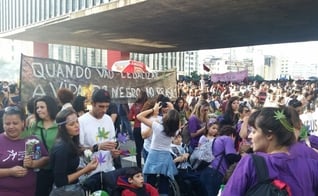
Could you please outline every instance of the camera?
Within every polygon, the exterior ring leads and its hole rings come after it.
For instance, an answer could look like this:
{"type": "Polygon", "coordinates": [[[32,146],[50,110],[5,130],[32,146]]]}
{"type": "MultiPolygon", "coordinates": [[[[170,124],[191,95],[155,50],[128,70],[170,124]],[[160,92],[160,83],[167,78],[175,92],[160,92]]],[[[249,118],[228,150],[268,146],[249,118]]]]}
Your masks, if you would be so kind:
{"type": "Polygon", "coordinates": [[[162,108],[166,108],[168,106],[167,102],[162,102],[158,105],[161,106],[162,108]]]}

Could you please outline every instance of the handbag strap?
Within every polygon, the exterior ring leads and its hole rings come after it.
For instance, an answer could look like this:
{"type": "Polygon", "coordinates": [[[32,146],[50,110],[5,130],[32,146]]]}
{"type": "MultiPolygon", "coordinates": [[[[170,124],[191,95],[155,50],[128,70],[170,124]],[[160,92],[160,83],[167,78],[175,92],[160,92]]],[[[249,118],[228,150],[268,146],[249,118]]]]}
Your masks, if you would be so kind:
{"type": "Polygon", "coordinates": [[[42,141],[47,151],[48,151],[48,148],[44,135],[42,126],[40,129],[42,141]]]}
{"type": "MultiPolygon", "coordinates": [[[[225,155],[225,151],[222,151],[222,152],[215,156],[215,158],[221,155],[221,157],[217,166],[216,170],[218,171],[220,167],[222,162],[225,155]]],[[[214,144],[217,138],[214,138],[213,142],[212,143],[212,153],[213,151],[214,144]]]]}
{"type": "Polygon", "coordinates": [[[258,155],[252,154],[252,159],[254,163],[254,165],[256,169],[256,173],[258,181],[258,183],[263,182],[269,179],[268,167],[267,166],[265,161],[263,157],[258,155]]]}

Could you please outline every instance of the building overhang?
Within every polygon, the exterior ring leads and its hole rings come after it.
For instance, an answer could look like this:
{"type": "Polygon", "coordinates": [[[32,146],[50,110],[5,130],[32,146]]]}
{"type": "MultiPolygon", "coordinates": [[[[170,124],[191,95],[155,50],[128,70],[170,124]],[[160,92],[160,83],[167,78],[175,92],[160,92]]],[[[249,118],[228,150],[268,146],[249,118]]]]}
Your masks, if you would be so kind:
{"type": "Polygon", "coordinates": [[[119,0],[59,17],[32,25],[1,33],[0,37],[11,39],[24,40],[46,43],[70,45],[144,53],[150,53],[222,48],[254,45],[318,40],[318,1],[312,0],[202,0],[198,1],[180,0],[134,0],[129,1],[119,0]]]}

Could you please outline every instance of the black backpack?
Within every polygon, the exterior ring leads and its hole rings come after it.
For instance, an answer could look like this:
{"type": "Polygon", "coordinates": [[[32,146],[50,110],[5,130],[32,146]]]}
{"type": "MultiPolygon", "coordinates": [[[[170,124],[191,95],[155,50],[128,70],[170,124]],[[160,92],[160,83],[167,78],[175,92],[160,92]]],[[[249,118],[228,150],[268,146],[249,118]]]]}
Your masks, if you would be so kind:
{"type": "Polygon", "coordinates": [[[291,191],[289,186],[285,183],[277,179],[273,180],[269,178],[268,169],[265,161],[263,157],[258,155],[252,154],[252,159],[254,163],[256,169],[257,181],[256,185],[255,185],[249,189],[245,195],[246,196],[274,196],[272,195],[279,196],[291,196],[291,191]]]}

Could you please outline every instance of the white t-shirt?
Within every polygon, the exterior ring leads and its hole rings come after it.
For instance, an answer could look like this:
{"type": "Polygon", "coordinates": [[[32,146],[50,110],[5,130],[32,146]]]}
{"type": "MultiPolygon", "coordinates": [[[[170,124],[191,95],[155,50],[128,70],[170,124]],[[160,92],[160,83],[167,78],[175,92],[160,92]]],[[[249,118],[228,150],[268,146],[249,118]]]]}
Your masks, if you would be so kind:
{"type": "MultiPolygon", "coordinates": [[[[151,144],[152,138],[152,133],[149,137],[144,139],[144,143],[143,148],[148,152],[149,152],[151,144]]],[[[157,117],[151,116],[149,119],[149,120],[154,121],[161,122],[162,116],[155,116],[157,117]]],[[[141,133],[142,133],[149,129],[149,127],[143,123],[141,123],[141,133]]]]}
{"type": "Polygon", "coordinates": [[[172,137],[166,136],[167,135],[163,132],[164,128],[162,124],[158,122],[154,121],[152,124],[152,128],[153,134],[150,148],[154,150],[167,151],[171,152],[170,151],[170,146],[172,141],[172,137]]]}
{"type": "MultiPolygon", "coordinates": [[[[79,117],[80,133],[80,144],[86,147],[90,147],[94,145],[94,144],[98,144],[106,141],[110,141],[114,140],[115,136],[115,129],[111,117],[105,114],[102,119],[97,119],[88,112],[83,115],[79,117]]],[[[91,175],[101,171],[106,172],[116,169],[113,166],[113,161],[112,156],[110,151],[99,150],[99,151],[93,153],[92,157],[97,157],[99,163],[97,168],[89,174],[91,175]]]]}

